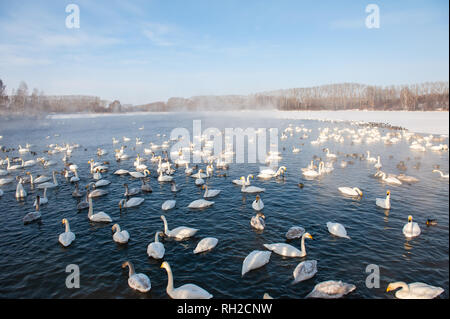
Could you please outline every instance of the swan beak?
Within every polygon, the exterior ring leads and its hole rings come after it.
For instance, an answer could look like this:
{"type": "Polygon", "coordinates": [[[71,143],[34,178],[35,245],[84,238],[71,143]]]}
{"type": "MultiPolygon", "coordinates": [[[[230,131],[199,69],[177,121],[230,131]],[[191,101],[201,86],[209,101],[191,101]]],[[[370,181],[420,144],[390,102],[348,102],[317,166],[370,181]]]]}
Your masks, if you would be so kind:
{"type": "Polygon", "coordinates": [[[309,234],[308,238],[314,240],[312,236],[310,235],[309,234]]]}
{"type": "Polygon", "coordinates": [[[408,221],[411,222],[412,220],[412,218],[410,217],[408,217],[408,221]]]}
{"type": "Polygon", "coordinates": [[[386,290],[386,292],[387,292],[391,291],[391,287],[389,284],[386,290]]]}

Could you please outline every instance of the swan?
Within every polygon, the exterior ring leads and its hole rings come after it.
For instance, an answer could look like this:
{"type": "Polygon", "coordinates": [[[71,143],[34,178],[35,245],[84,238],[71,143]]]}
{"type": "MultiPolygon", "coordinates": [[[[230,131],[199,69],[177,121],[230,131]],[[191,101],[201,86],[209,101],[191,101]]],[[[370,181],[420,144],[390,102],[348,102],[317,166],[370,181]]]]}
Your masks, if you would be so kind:
{"type": "Polygon", "coordinates": [[[164,245],[160,242],[159,241],[159,236],[163,236],[163,232],[158,231],[155,235],[155,241],[151,243],[147,246],[147,253],[149,257],[151,257],[155,259],[161,259],[164,257],[165,251],[164,245]]]}
{"type": "Polygon", "coordinates": [[[264,243],[264,247],[282,256],[289,257],[306,257],[305,238],[313,239],[313,237],[308,233],[306,233],[302,235],[301,246],[301,250],[300,250],[293,246],[285,243],[265,244],[264,243]]]}
{"type": "MultiPolygon", "coordinates": [[[[79,190],[79,184],[77,183],[75,183],[75,189],[72,193],[72,196],[78,198],[78,197],[82,197],[82,193],[79,190]]],[[[45,191],[47,189],[44,189],[44,193],[45,191]]]]}
{"type": "Polygon", "coordinates": [[[189,163],[185,163],[185,171],[184,171],[186,175],[190,176],[193,172],[193,168],[190,168],[188,164],[189,163]]]}
{"type": "Polygon", "coordinates": [[[250,178],[253,178],[253,175],[249,174],[246,179],[243,175],[240,179],[234,180],[232,182],[237,185],[242,186],[242,185],[249,186],[250,184],[250,178]]]}
{"type": "Polygon", "coordinates": [[[38,189],[53,188],[57,187],[58,186],[58,182],[56,178],[56,171],[54,171],[52,172],[53,180],[53,184],[52,182],[48,182],[40,183],[37,187],[38,189]]]}
{"type": "Polygon", "coordinates": [[[253,201],[252,206],[253,209],[257,211],[260,211],[264,208],[264,204],[261,198],[260,199],[260,195],[257,195],[255,201],[253,201]]]}
{"type": "Polygon", "coordinates": [[[50,181],[51,179],[52,178],[44,175],[38,176],[35,180],[33,177],[31,173],[29,172],[25,173],[30,176],[30,183],[33,184],[38,184],[50,181]]]}
{"type": "Polygon", "coordinates": [[[317,272],[317,261],[315,260],[309,260],[301,262],[297,265],[293,272],[294,280],[292,283],[295,284],[299,282],[307,280],[313,277],[317,272]]]}
{"type": "Polygon", "coordinates": [[[180,191],[179,187],[178,189],[174,180],[173,182],[172,180],[171,185],[171,191],[176,193],[176,192],[180,191]]]}
{"type": "Polygon", "coordinates": [[[201,179],[208,177],[208,175],[203,173],[203,170],[201,169],[195,174],[191,175],[192,178],[201,179]]]}
{"type": "Polygon", "coordinates": [[[391,208],[390,199],[390,191],[388,190],[386,194],[386,198],[384,199],[380,198],[376,198],[376,205],[380,207],[385,209],[389,209],[391,208]]]}
{"type": "Polygon", "coordinates": [[[145,180],[146,179],[141,179],[141,189],[143,192],[147,192],[148,193],[152,192],[152,188],[149,183],[148,185],[145,180]]]}
{"type": "Polygon", "coordinates": [[[36,210],[25,215],[23,219],[24,224],[27,224],[38,220],[41,219],[41,214],[39,210],[39,199],[40,199],[39,195],[36,196],[36,200],[37,204],[35,206],[36,210]]]}
{"type": "Polygon", "coordinates": [[[196,254],[211,250],[217,245],[218,241],[218,239],[213,237],[206,237],[208,238],[203,238],[203,239],[199,241],[196,247],[193,252],[195,254],[196,254]]]}
{"type": "Polygon", "coordinates": [[[260,168],[260,172],[257,176],[258,178],[263,179],[269,179],[273,177],[277,177],[284,174],[287,170],[288,169],[284,166],[282,166],[276,171],[272,170],[274,169],[268,168],[260,168]]]}
{"type": "Polygon", "coordinates": [[[265,190],[265,188],[263,188],[252,186],[248,186],[248,187],[243,184],[241,188],[241,192],[246,193],[257,193],[264,192],[265,190]]]}
{"type": "Polygon", "coordinates": [[[150,291],[151,287],[151,282],[148,276],[142,273],[135,273],[135,270],[133,264],[129,261],[127,261],[122,264],[122,268],[126,268],[128,265],[129,269],[129,272],[128,285],[132,288],[139,291],[140,292],[146,292],[150,291]]]}
{"type": "MultiPolygon", "coordinates": [[[[48,199],[46,194],[47,192],[47,188],[45,188],[43,194],[42,198],[41,196],[40,199],[39,204],[41,205],[46,204],[48,203],[48,199]]],[[[35,199],[33,206],[36,206],[36,201],[35,199]]]]}
{"type": "Polygon", "coordinates": [[[347,234],[345,227],[341,224],[339,223],[327,222],[326,227],[327,225],[328,230],[332,235],[345,238],[350,239],[350,238],[347,234]]]}
{"type": "Polygon", "coordinates": [[[88,217],[90,221],[95,222],[104,222],[108,223],[113,221],[112,220],[111,217],[107,214],[103,212],[98,212],[100,213],[93,214],[93,208],[92,197],[89,196],[89,206],[88,217]]]}
{"type": "Polygon", "coordinates": [[[0,176],[5,176],[9,174],[10,173],[6,170],[2,169],[0,169],[0,176]]]}
{"type": "Polygon", "coordinates": [[[264,293],[263,298],[264,299],[273,299],[273,297],[271,297],[268,293],[264,293]]]}
{"type": "Polygon", "coordinates": [[[113,240],[117,243],[121,244],[125,244],[128,243],[130,237],[129,233],[125,230],[121,230],[119,224],[114,224],[112,227],[112,231],[114,232],[113,236],[113,240]]]}
{"type": "Polygon", "coordinates": [[[74,172],[75,176],[71,177],[70,182],[73,183],[80,181],[80,179],[77,172],[77,169],[75,169],[74,172]]]}
{"type": "Polygon", "coordinates": [[[108,180],[104,179],[102,179],[98,180],[96,183],[95,181],[95,186],[96,188],[101,187],[103,187],[111,184],[112,183],[108,180]]]}
{"type": "Polygon", "coordinates": [[[22,182],[23,184],[23,180],[24,179],[20,178],[16,188],[16,191],[15,196],[17,200],[26,198],[27,194],[26,190],[24,188],[22,182]]]}
{"type": "Polygon", "coordinates": [[[134,198],[130,198],[128,201],[124,199],[120,200],[118,205],[120,210],[123,208],[129,208],[136,207],[140,205],[144,202],[145,199],[140,197],[132,197],[134,198]]]}
{"type": "Polygon", "coordinates": [[[203,199],[199,199],[191,202],[188,206],[188,208],[205,208],[213,205],[215,203],[212,201],[208,201],[203,199]]]}
{"type": "Polygon", "coordinates": [[[435,169],[431,172],[435,173],[439,173],[441,177],[442,178],[449,179],[449,174],[444,174],[442,171],[435,169]]]}
{"type": "Polygon", "coordinates": [[[354,188],[348,187],[338,187],[338,190],[342,193],[346,195],[353,196],[363,196],[363,194],[361,190],[359,188],[355,187],[354,188]]]}
{"type": "Polygon", "coordinates": [[[397,179],[401,181],[402,182],[411,183],[415,183],[419,181],[419,179],[415,178],[416,177],[408,176],[403,174],[399,174],[398,176],[397,174],[397,179]]]}
{"type": "Polygon", "coordinates": [[[5,185],[10,183],[14,181],[14,178],[1,178],[0,181],[0,185],[5,185]]]}
{"type": "Polygon", "coordinates": [[[242,267],[241,276],[243,277],[246,273],[250,271],[261,267],[265,265],[269,262],[272,252],[268,251],[253,250],[245,259],[244,259],[242,267]]]}
{"type": "Polygon", "coordinates": [[[160,182],[170,182],[174,179],[173,178],[172,176],[164,175],[163,174],[162,170],[159,175],[157,180],[160,182]]]}
{"type": "Polygon", "coordinates": [[[330,153],[330,151],[327,147],[325,150],[327,154],[326,153],[326,157],[331,158],[337,158],[336,154],[330,153]]]}
{"type": "Polygon", "coordinates": [[[205,183],[204,179],[200,178],[196,178],[198,179],[195,179],[195,184],[196,186],[200,186],[204,184],[205,183]]]}
{"type": "Polygon", "coordinates": [[[161,219],[163,220],[164,226],[164,233],[166,236],[175,238],[179,240],[186,238],[188,238],[194,236],[198,231],[198,229],[182,226],[180,226],[172,230],[169,230],[168,225],[166,219],[164,215],[161,215],[161,219]]]}
{"type": "Polygon", "coordinates": [[[313,169],[309,169],[302,172],[302,174],[306,177],[311,178],[315,178],[322,175],[324,167],[324,163],[322,162],[320,162],[318,169],[318,171],[316,171],[313,169]]]}
{"type": "Polygon", "coordinates": [[[374,166],[375,168],[380,169],[382,166],[380,158],[380,156],[377,157],[377,162],[374,166]]]}
{"type": "Polygon", "coordinates": [[[337,281],[329,280],[330,281],[325,281],[315,285],[314,289],[305,297],[308,298],[316,298],[333,299],[340,298],[356,289],[356,286],[352,284],[348,284],[341,281],[337,281]]]}
{"type": "Polygon", "coordinates": [[[162,210],[166,211],[171,209],[175,207],[176,203],[176,200],[166,200],[162,205],[162,210]]]}
{"type": "Polygon", "coordinates": [[[168,262],[162,262],[161,268],[165,269],[168,275],[168,282],[166,290],[167,294],[173,299],[209,299],[214,296],[202,288],[194,284],[186,284],[181,286],[177,288],[174,288],[173,283],[173,275],[170,266],[168,262]]]}
{"type": "Polygon", "coordinates": [[[96,168],[94,173],[93,174],[93,179],[97,181],[103,178],[102,177],[102,176],[99,170],[96,168]]]}
{"type": "Polygon", "coordinates": [[[202,188],[203,189],[205,189],[205,192],[203,196],[205,198],[211,198],[216,196],[222,191],[220,190],[209,189],[207,185],[203,185],[202,188]]]}
{"type": "Polygon", "coordinates": [[[423,283],[419,282],[415,282],[410,284],[406,284],[405,282],[395,282],[389,284],[385,292],[393,291],[401,287],[401,289],[395,292],[395,296],[400,299],[431,299],[435,298],[444,292],[444,289],[440,287],[436,287],[423,283]]]}
{"type": "Polygon", "coordinates": [[[117,175],[125,175],[131,173],[127,170],[123,169],[118,169],[120,170],[117,170],[112,174],[117,175]]]}
{"type": "Polygon", "coordinates": [[[77,210],[83,210],[89,208],[89,200],[88,202],[89,194],[89,189],[86,193],[85,199],[84,201],[80,201],[77,206],[77,210]]]}
{"type": "Polygon", "coordinates": [[[149,174],[150,176],[150,171],[146,169],[142,172],[144,173],[138,172],[129,172],[129,176],[130,175],[135,178],[143,178],[148,176],[149,174]]]}
{"type": "Polygon", "coordinates": [[[252,227],[258,230],[264,230],[265,226],[265,217],[263,213],[259,212],[254,216],[252,217],[250,223],[252,227]]]}
{"type": "Polygon", "coordinates": [[[421,231],[419,226],[418,223],[414,222],[413,223],[413,218],[410,214],[408,217],[408,223],[405,224],[402,231],[406,238],[412,238],[420,235],[421,231]]]}
{"type": "Polygon", "coordinates": [[[35,165],[36,165],[37,161],[35,160],[31,160],[25,161],[22,159],[21,158],[22,164],[22,168],[31,167],[35,165]]]}
{"type": "Polygon", "coordinates": [[[289,240],[301,238],[305,232],[305,230],[303,227],[297,226],[292,226],[288,231],[286,234],[286,238],[289,240]]]}
{"type": "Polygon", "coordinates": [[[370,151],[367,151],[367,159],[365,159],[369,162],[377,162],[377,159],[373,157],[370,157],[370,151]]]}
{"type": "Polygon", "coordinates": [[[137,188],[133,188],[129,189],[128,185],[126,182],[123,186],[125,187],[125,191],[124,196],[129,197],[129,196],[133,196],[139,194],[141,191],[141,189],[136,187],[137,188]]]}
{"type": "Polygon", "coordinates": [[[68,220],[65,218],[63,219],[62,220],[62,224],[65,225],[65,232],[61,233],[59,236],[59,241],[64,247],[68,247],[75,239],[75,235],[74,233],[70,231],[70,228],[68,220]]]}
{"type": "Polygon", "coordinates": [[[103,196],[108,194],[108,191],[101,189],[96,189],[95,183],[91,183],[86,187],[88,188],[92,185],[93,187],[93,191],[91,192],[89,192],[89,198],[94,198],[103,196]]]}
{"type": "Polygon", "coordinates": [[[9,157],[6,157],[7,165],[7,169],[8,171],[15,170],[22,168],[22,165],[15,165],[11,166],[10,164],[10,160],[9,157]]]}
{"type": "Polygon", "coordinates": [[[381,176],[381,180],[389,184],[394,185],[402,185],[402,182],[396,178],[392,176],[387,177],[386,174],[387,173],[382,172],[378,175],[381,176]]]}

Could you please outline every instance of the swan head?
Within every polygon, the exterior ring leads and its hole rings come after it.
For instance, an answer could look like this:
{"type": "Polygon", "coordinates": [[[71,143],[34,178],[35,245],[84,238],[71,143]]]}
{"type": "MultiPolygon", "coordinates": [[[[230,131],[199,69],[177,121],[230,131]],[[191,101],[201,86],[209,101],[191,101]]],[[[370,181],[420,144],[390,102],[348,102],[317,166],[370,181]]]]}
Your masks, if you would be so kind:
{"type": "Polygon", "coordinates": [[[115,232],[116,230],[119,231],[120,230],[120,226],[118,224],[114,224],[112,227],[112,231],[115,232]]]}
{"type": "MultiPolygon", "coordinates": [[[[118,204],[120,210],[121,208],[122,210],[123,205],[124,207],[125,201],[123,198],[122,200],[120,200],[118,204]]],[[[115,226],[114,224],[113,228],[115,226]]]]}
{"type": "Polygon", "coordinates": [[[258,211],[257,216],[262,218],[265,219],[265,215],[261,212],[259,212],[258,211]]]}
{"type": "Polygon", "coordinates": [[[256,201],[259,201],[260,200],[260,196],[258,195],[256,195],[256,201]]]}
{"type": "Polygon", "coordinates": [[[121,267],[124,268],[126,268],[128,266],[132,267],[132,263],[129,261],[124,261],[126,262],[122,263],[121,267]]]}
{"type": "Polygon", "coordinates": [[[412,222],[413,218],[410,214],[408,217],[408,222],[412,222]]]}
{"type": "Polygon", "coordinates": [[[304,236],[304,238],[312,239],[313,241],[313,238],[311,234],[307,233],[306,233],[302,236],[304,236]]]}
{"type": "Polygon", "coordinates": [[[390,194],[390,190],[388,190],[386,194],[388,196],[390,196],[391,192],[390,194]]]}
{"type": "Polygon", "coordinates": [[[168,262],[164,261],[161,265],[160,268],[163,268],[167,270],[165,271],[170,271],[170,264],[169,266],[168,262]]]}
{"type": "Polygon", "coordinates": [[[393,291],[401,287],[406,286],[406,287],[408,286],[404,283],[400,282],[395,282],[397,283],[390,283],[386,289],[386,292],[393,291]]]}
{"type": "Polygon", "coordinates": [[[67,219],[65,218],[63,219],[62,220],[62,224],[64,224],[68,223],[67,219]]]}

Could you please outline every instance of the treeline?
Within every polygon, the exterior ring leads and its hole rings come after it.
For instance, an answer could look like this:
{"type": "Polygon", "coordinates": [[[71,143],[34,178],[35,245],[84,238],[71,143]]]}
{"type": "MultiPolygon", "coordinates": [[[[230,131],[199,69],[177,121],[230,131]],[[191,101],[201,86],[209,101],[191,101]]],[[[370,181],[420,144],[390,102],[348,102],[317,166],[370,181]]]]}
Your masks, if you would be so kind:
{"type": "Polygon", "coordinates": [[[420,84],[393,86],[375,86],[353,83],[347,83],[327,85],[305,88],[299,88],[267,92],[258,95],[262,104],[275,104],[277,109],[284,110],[348,110],[352,109],[369,110],[399,110],[416,111],[449,110],[449,82],[426,82],[420,84]]]}
{"type": "Polygon", "coordinates": [[[290,110],[396,110],[419,111],[449,110],[449,82],[427,82],[419,84],[395,86],[374,86],[355,83],[347,83],[327,85],[305,88],[297,88],[265,92],[249,95],[196,96],[189,98],[171,98],[166,102],[156,102],[135,106],[124,106],[117,100],[109,102],[94,96],[75,95],[57,96],[47,96],[41,91],[34,89],[30,92],[26,83],[22,81],[18,88],[7,95],[5,85],[0,78],[0,113],[34,114],[55,112],[59,113],[86,112],[109,113],[140,111],[148,112],[175,111],[226,110],[262,110],[267,109],[290,110]]]}

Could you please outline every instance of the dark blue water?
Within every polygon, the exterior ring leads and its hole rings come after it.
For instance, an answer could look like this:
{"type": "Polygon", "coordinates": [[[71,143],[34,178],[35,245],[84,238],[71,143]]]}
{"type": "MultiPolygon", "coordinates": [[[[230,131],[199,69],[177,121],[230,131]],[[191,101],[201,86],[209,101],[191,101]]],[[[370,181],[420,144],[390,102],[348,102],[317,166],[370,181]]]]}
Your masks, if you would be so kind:
{"type": "MultiPolygon", "coordinates": [[[[49,144],[76,143],[82,145],[73,151],[70,161],[78,165],[82,186],[92,181],[88,161],[92,158],[97,160],[96,151],[98,146],[110,152],[100,160],[110,162],[110,171],[102,175],[113,183],[106,187],[108,195],[94,200],[94,211],[104,211],[132,235],[128,245],[119,246],[112,239],[111,224],[91,224],[87,218],[87,211],[78,212],[76,208],[78,200],[72,197],[73,186],[58,174],[59,187],[48,191],[49,204],[41,207],[42,224],[23,225],[22,217],[33,209],[34,196],[40,192],[27,185],[28,197],[20,202],[14,198],[16,183],[0,186],[5,193],[0,199],[0,298],[168,298],[166,292],[167,276],[159,261],[148,258],[146,253],[147,245],[154,240],[155,232],[163,229],[161,204],[168,199],[177,199],[176,208],[164,213],[171,229],[183,225],[200,229],[195,237],[181,242],[166,238],[162,239],[166,250],[164,260],[169,262],[173,270],[175,287],[194,282],[209,291],[216,298],[261,298],[265,292],[276,298],[303,298],[322,280],[340,280],[357,285],[348,298],[394,298],[393,293],[385,293],[388,283],[394,281],[423,282],[446,289],[440,297],[449,298],[449,183],[431,172],[434,165],[440,165],[447,174],[449,165],[448,152],[413,152],[405,140],[395,145],[387,146],[383,143],[352,145],[349,138],[342,144],[329,141],[316,147],[309,142],[318,136],[318,127],[359,128],[346,123],[328,123],[306,120],[281,120],[264,113],[225,114],[203,113],[182,113],[96,117],[92,118],[0,121],[1,146],[16,148],[27,143],[35,144],[31,149],[41,156],[58,161],[58,165],[47,168],[37,165],[28,170],[35,176],[41,174],[50,175],[53,169],[63,170],[62,154],[50,155],[43,153],[49,144]],[[256,176],[261,164],[231,164],[226,177],[212,177],[207,182],[212,188],[222,190],[212,207],[201,211],[188,210],[187,205],[203,194],[181,167],[174,175],[177,184],[182,190],[175,195],[170,191],[170,184],[157,183],[156,165],[146,162],[152,172],[151,185],[154,193],[142,195],[146,200],[140,207],[120,212],[118,204],[124,192],[123,183],[128,182],[131,187],[140,187],[140,182],[129,177],[118,177],[111,173],[120,168],[133,170],[133,157],[139,153],[151,142],[161,144],[175,127],[185,127],[191,131],[193,119],[202,120],[202,128],[216,127],[221,130],[228,127],[278,128],[280,133],[290,124],[313,129],[306,141],[299,138],[304,133],[298,133],[279,143],[283,158],[280,163],[289,169],[283,181],[253,179],[252,185],[267,188],[262,197],[265,205],[266,227],[263,232],[253,231],[249,220],[254,214],[251,205],[255,195],[242,196],[240,189],[232,184],[231,180],[252,173],[256,176]],[[341,169],[338,164],[332,173],[317,180],[308,181],[302,178],[300,168],[307,166],[314,155],[325,158],[323,147],[329,147],[333,153],[341,152],[339,159],[351,160],[343,154],[371,152],[372,156],[381,155],[384,172],[399,174],[397,164],[403,160],[409,169],[404,173],[420,178],[414,185],[388,186],[372,176],[375,171],[372,164],[354,158],[354,164],[341,169]],[[315,239],[306,241],[307,258],[285,258],[273,253],[268,264],[241,277],[243,259],[254,249],[264,250],[264,243],[285,242],[285,232],[293,225],[303,226],[315,239]],[[128,272],[120,268],[124,260],[133,261],[137,272],[148,274],[152,283],[151,292],[144,294],[136,292],[127,285],[128,272]],[[310,280],[292,286],[292,273],[297,264],[306,259],[317,259],[319,272],[310,280]],[[80,266],[80,289],[69,289],[65,287],[66,267],[69,263],[80,266]],[[407,241],[401,231],[408,215],[412,215],[423,231],[419,237],[407,241]],[[77,238],[72,245],[65,249],[58,243],[58,235],[64,231],[61,218],[67,218],[77,238]],[[380,288],[367,289],[365,268],[369,263],[380,266],[380,288]],[[200,238],[214,236],[220,240],[215,250],[198,255],[192,253],[200,238]],[[326,224],[329,220],[345,224],[350,240],[334,237],[327,232],[326,224]],[[345,199],[336,188],[340,186],[358,186],[365,193],[361,200],[345,199]],[[384,197],[387,189],[391,190],[392,208],[389,213],[375,206],[375,197],[384,197]],[[130,160],[118,163],[114,159],[114,149],[127,144],[126,154],[132,155],[130,160]],[[131,142],[112,145],[112,137],[120,139],[124,136],[131,137],[131,142]],[[437,219],[437,226],[427,227],[425,222],[430,217],[437,219]],[[135,137],[141,137],[145,145],[135,147],[135,137]],[[301,147],[301,153],[292,154],[292,146],[301,147]],[[300,182],[305,184],[302,190],[296,185],[300,182]],[[419,162],[420,168],[413,168],[419,162]]],[[[0,153],[0,158],[19,156],[18,152],[0,153]]],[[[25,171],[20,169],[11,176],[23,175],[25,171]]],[[[300,247],[300,241],[291,241],[292,246],[300,247]]],[[[380,129],[383,135],[390,130],[380,129]]],[[[23,158],[32,159],[30,153],[23,158]]]]}

